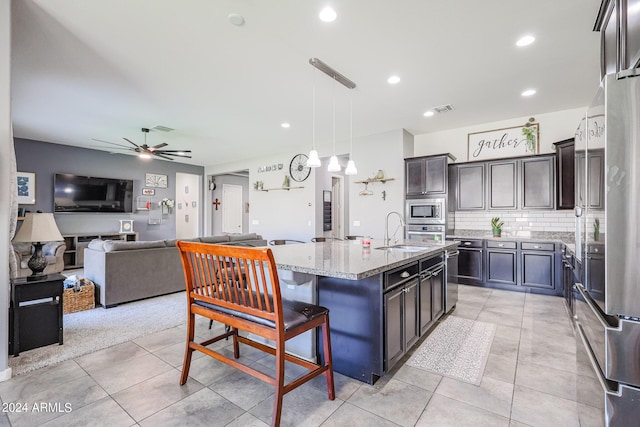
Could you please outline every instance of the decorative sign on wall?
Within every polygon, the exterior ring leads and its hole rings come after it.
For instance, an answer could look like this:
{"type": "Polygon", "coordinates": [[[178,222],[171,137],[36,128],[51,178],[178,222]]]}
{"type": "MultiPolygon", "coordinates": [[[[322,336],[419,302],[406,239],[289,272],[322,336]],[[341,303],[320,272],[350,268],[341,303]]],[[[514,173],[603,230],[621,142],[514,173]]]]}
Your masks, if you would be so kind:
{"type": "Polygon", "coordinates": [[[257,171],[258,173],[275,171],[284,169],[283,168],[283,164],[279,163],[281,164],[275,164],[263,166],[258,167],[257,171]]]}
{"type": "Polygon", "coordinates": [[[468,161],[531,155],[539,153],[539,123],[532,123],[533,119],[532,117],[525,126],[520,126],[473,133],[468,134],[468,161]]]}
{"type": "Polygon", "coordinates": [[[33,205],[36,203],[35,196],[35,173],[29,172],[17,172],[17,180],[18,202],[20,204],[26,204],[33,205]]]}
{"type": "Polygon", "coordinates": [[[167,175],[150,173],[145,173],[145,187],[163,188],[167,188],[168,186],[167,179],[167,175]]]}

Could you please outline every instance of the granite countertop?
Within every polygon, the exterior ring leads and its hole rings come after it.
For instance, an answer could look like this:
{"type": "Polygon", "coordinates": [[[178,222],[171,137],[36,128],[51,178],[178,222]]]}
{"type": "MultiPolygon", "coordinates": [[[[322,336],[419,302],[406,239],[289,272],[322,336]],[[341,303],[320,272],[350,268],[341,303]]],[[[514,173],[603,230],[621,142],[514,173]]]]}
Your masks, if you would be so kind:
{"type": "MultiPolygon", "coordinates": [[[[438,244],[431,244],[424,250],[412,252],[382,250],[377,248],[385,245],[381,239],[372,239],[370,248],[363,248],[361,240],[332,241],[317,243],[278,245],[271,247],[277,267],[280,269],[322,276],[354,280],[362,279],[444,251],[456,247],[458,242],[448,241],[438,244]]],[[[399,240],[397,244],[405,244],[413,246],[424,246],[414,241],[399,240]]]]}
{"type": "Polygon", "coordinates": [[[502,237],[494,237],[490,231],[482,230],[456,230],[445,237],[448,239],[453,239],[476,238],[488,240],[532,241],[540,242],[541,241],[545,241],[564,244],[573,252],[575,252],[575,236],[573,232],[547,232],[537,231],[517,233],[502,233],[502,237]]]}

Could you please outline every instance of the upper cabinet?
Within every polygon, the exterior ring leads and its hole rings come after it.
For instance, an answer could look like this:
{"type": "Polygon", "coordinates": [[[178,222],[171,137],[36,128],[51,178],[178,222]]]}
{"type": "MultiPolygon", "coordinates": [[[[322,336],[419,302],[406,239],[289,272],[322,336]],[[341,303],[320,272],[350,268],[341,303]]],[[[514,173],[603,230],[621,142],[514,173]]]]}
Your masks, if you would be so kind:
{"type": "Polygon", "coordinates": [[[542,156],[540,157],[525,159],[521,160],[521,181],[522,192],[521,209],[554,209],[555,203],[555,191],[554,171],[555,167],[554,156],[542,156]]]}
{"type": "Polygon", "coordinates": [[[454,203],[456,210],[477,210],[554,209],[555,203],[555,155],[540,155],[518,159],[510,159],[451,165],[450,170],[452,192],[455,196],[454,203]]]}
{"type": "Polygon", "coordinates": [[[443,197],[447,192],[448,187],[447,170],[448,161],[451,155],[439,155],[425,157],[405,159],[406,185],[406,195],[409,197],[428,197],[432,196],[443,197]]]}
{"type": "Polygon", "coordinates": [[[575,140],[572,138],[567,140],[558,142],[554,144],[556,149],[556,174],[558,182],[557,186],[556,203],[557,209],[573,209],[575,205],[574,189],[575,183],[575,140]]]}
{"type": "Polygon", "coordinates": [[[513,160],[511,161],[502,161],[490,162],[487,164],[488,184],[489,209],[516,209],[518,206],[518,161],[513,160]]]}
{"type": "Polygon", "coordinates": [[[601,78],[607,74],[640,67],[640,14],[636,12],[640,6],[640,0],[603,0],[593,30],[601,32],[601,78]]]}
{"type": "Polygon", "coordinates": [[[485,184],[484,180],[485,170],[485,163],[474,163],[472,164],[463,164],[455,166],[456,188],[455,192],[456,196],[456,210],[481,210],[485,209],[485,184]]]}

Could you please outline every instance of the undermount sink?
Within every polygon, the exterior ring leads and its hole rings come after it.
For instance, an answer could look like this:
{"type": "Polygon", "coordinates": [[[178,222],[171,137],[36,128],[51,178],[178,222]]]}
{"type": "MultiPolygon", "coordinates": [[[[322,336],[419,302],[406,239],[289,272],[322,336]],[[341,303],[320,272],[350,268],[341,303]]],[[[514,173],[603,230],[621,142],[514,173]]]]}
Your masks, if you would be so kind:
{"type": "Polygon", "coordinates": [[[431,246],[406,245],[393,245],[389,246],[385,246],[374,248],[376,249],[392,251],[415,252],[427,250],[431,248],[431,246]]]}

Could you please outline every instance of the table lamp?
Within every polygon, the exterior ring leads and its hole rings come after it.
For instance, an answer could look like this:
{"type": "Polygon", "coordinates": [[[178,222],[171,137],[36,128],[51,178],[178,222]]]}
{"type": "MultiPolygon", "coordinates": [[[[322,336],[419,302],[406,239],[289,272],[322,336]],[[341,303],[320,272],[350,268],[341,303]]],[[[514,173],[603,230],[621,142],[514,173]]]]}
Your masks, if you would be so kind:
{"type": "Polygon", "coordinates": [[[43,243],[54,241],[60,241],[64,240],[56,224],[52,213],[27,213],[22,225],[12,242],[26,242],[33,243],[34,249],[33,254],[27,264],[32,273],[31,278],[41,277],[47,265],[47,260],[42,251],[43,243]]]}

